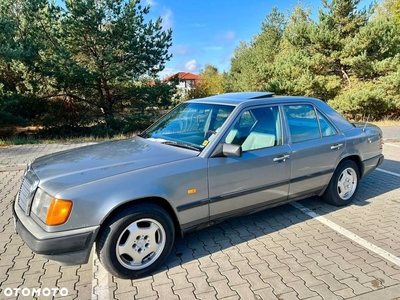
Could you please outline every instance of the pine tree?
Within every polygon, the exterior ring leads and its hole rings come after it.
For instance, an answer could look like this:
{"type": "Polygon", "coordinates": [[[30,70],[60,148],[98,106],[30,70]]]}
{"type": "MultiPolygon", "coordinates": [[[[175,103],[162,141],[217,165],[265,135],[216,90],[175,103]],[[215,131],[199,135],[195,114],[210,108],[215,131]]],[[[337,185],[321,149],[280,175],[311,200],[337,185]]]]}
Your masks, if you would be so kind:
{"type": "Polygon", "coordinates": [[[285,17],[277,8],[273,8],[272,12],[266,16],[261,26],[261,33],[253,37],[252,41],[248,43],[242,43],[235,49],[234,56],[231,60],[230,81],[233,89],[241,91],[252,90],[259,91],[264,90],[273,73],[273,68],[275,57],[280,52],[280,44],[283,35],[285,24],[285,17]]]}
{"type": "Polygon", "coordinates": [[[168,52],[172,38],[171,30],[164,30],[161,25],[161,19],[147,21],[147,16],[151,7],[141,5],[139,0],[84,0],[66,0],[62,6],[48,0],[5,0],[0,2],[0,111],[3,115],[18,114],[27,120],[40,119],[42,124],[51,126],[92,124],[100,120],[105,121],[110,126],[128,114],[142,111],[144,98],[148,107],[167,104],[174,88],[168,86],[169,93],[165,94],[165,89],[159,87],[160,82],[148,83],[160,94],[149,92],[148,87],[140,81],[143,76],[155,77],[158,72],[163,70],[165,63],[171,56],[168,52]]]}

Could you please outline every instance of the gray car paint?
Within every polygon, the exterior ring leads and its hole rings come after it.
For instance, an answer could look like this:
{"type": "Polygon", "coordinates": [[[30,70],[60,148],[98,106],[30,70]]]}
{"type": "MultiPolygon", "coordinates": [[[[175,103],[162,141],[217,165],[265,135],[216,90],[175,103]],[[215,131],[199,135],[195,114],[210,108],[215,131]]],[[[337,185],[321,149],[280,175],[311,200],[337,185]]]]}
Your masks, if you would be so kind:
{"type": "MultiPolygon", "coordinates": [[[[180,227],[185,230],[211,224],[228,216],[256,208],[285,202],[291,198],[297,198],[320,193],[328,183],[337,165],[346,156],[357,155],[362,162],[380,155],[379,145],[380,129],[372,126],[354,126],[320,100],[301,97],[277,97],[244,101],[244,95],[233,94],[196,100],[191,102],[214,103],[237,106],[220,130],[220,134],[202,152],[179,148],[138,137],[120,141],[108,142],[38,158],[31,166],[40,179],[39,187],[58,199],[68,199],[74,202],[73,210],[67,222],[58,226],[48,226],[33,216],[34,220],[28,216],[21,216],[21,210],[15,205],[17,214],[36,237],[48,237],[59,234],[67,235],[86,228],[97,228],[117,208],[127,203],[151,198],[169,205],[180,227]],[[310,103],[315,106],[328,117],[339,131],[338,135],[295,144],[291,143],[286,123],[283,124],[284,145],[270,148],[251,151],[240,158],[224,157],[210,157],[220,140],[237,116],[246,108],[274,104],[280,105],[290,103],[310,103]],[[271,159],[283,154],[290,154],[290,159],[280,163],[272,163],[271,159]],[[332,150],[331,145],[343,142],[343,148],[332,150]],[[190,195],[189,189],[197,192],[190,195]]],[[[365,168],[371,170],[375,167],[372,163],[365,168]]],[[[249,93],[248,97],[260,93],[249,93]]]]}
{"type": "Polygon", "coordinates": [[[40,180],[40,187],[55,196],[58,192],[90,182],[137,170],[148,167],[197,156],[198,152],[180,148],[175,148],[142,139],[138,136],[131,139],[114,141],[97,144],[53,154],[39,158],[32,163],[32,167],[40,180]]]}

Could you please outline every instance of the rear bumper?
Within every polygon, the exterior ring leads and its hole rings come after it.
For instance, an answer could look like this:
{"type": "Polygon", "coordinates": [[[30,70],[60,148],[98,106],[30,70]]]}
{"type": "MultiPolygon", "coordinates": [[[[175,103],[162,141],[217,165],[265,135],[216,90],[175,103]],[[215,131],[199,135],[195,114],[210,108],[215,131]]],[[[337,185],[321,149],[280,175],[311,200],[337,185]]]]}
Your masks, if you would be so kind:
{"type": "Polygon", "coordinates": [[[39,254],[48,259],[53,260],[63,265],[74,265],[87,263],[89,258],[92,247],[98,231],[100,227],[93,227],[65,232],[54,232],[50,233],[45,231],[35,224],[31,218],[23,213],[16,201],[13,202],[13,214],[15,230],[28,247],[35,253],[39,254]]]}
{"type": "Polygon", "coordinates": [[[385,157],[381,154],[379,155],[374,157],[363,161],[363,172],[362,177],[364,177],[370,173],[378,167],[383,162],[384,158],[385,157]]]}

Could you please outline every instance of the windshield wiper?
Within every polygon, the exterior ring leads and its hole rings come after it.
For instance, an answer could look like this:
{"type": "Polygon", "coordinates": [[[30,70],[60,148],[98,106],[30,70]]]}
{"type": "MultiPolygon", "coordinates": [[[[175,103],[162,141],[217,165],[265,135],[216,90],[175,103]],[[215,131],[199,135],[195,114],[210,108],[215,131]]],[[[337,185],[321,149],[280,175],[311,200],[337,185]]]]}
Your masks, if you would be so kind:
{"type": "Polygon", "coordinates": [[[163,141],[162,144],[172,145],[173,146],[189,149],[193,150],[200,151],[200,149],[194,146],[188,145],[189,144],[180,143],[173,141],[166,140],[168,141],[163,141]]]}

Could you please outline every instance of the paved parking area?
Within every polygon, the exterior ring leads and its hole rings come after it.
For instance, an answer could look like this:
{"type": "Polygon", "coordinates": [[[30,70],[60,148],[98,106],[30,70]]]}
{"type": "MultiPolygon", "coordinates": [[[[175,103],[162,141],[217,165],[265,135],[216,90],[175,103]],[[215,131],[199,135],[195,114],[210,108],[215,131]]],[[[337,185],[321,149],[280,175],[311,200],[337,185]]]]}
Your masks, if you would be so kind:
{"type": "Polygon", "coordinates": [[[106,273],[95,256],[91,256],[88,264],[74,267],[61,267],[32,253],[13,230],[11,204],[27,161],[41,155],[84,145],[80,144],[17,146],[0,149],[0,299],[199,299],[400,299],[400,144],[391,141],[384,146],[385,161],[380,168],[361,181],[356,201],[350,206],[338,208],[324,203],[315,198],[311,198],[248,216],[233,219],[215,226],[188,235],[176,241],[172,252],[164,266],[151,276],[138,280],[123,280],[115,278],[106,273]],[[39,297],[31,297],[32,289],[41,289],[42,293],[39,297]]]}

